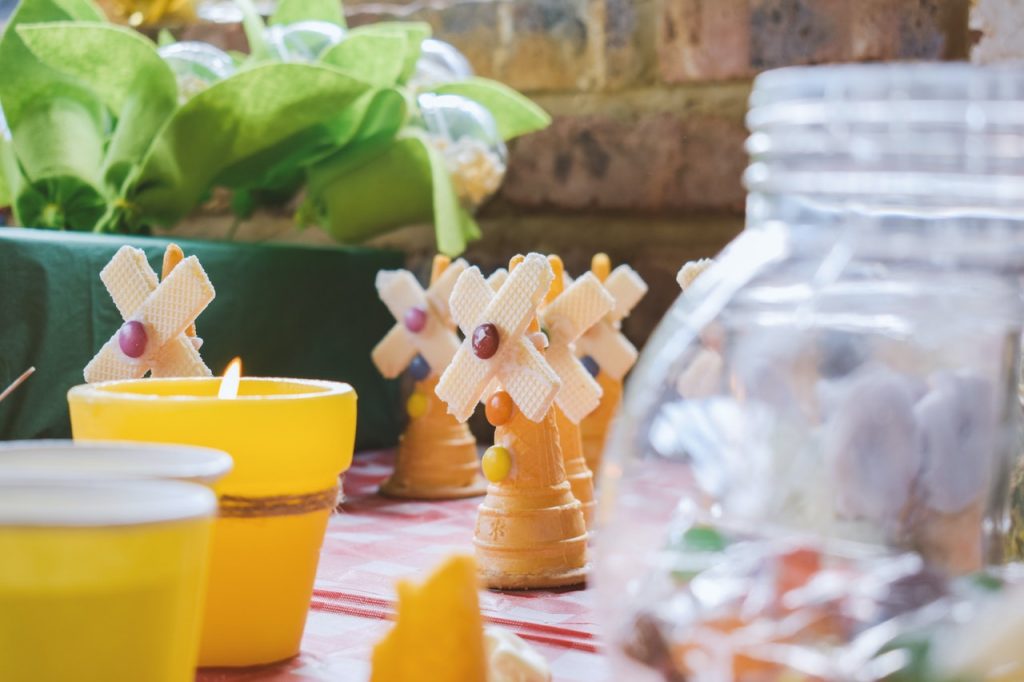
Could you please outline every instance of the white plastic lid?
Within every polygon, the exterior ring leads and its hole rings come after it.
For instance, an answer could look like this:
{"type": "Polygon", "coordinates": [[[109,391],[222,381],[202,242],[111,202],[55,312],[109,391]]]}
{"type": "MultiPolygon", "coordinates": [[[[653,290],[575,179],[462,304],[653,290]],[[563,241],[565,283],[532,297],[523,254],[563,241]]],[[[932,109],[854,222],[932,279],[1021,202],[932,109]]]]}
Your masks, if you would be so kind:
{"type": "Polygon", "coordinates": [[[174,521],[213,516],[217,506],[216,496],[207,488],[197,484],[163,480],[75,481],[65,480],[44,482],[37,479],[20,481],[12,479],[0,479],[0,526],[63,527],[94,527],[134,525],[174,521]]]}
{"type": "Polygon", "coordinates": [[[227,474],[232,468],[233,462],[230,456],[219,450],[193,446],[127,442],[77,442],[65,440],[44,440],[40,441],[14,441],[0,444],[0,480],[13,477],[23,480],[30,478],[56,479],[101,478],[148,478],[171,479],[201,483],[213,483],[227,474]]]}

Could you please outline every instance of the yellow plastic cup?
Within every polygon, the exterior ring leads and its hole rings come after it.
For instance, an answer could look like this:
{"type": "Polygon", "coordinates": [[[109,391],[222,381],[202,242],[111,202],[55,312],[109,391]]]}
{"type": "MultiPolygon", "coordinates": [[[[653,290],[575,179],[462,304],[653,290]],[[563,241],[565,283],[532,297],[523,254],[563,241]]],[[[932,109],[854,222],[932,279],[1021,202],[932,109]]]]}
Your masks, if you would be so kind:
{"type": "Polygon", "coordinates": [[[356,394],[350,386],[332,381],[242,378],[238,398],[218,399],[219,378],[148,379],[79,386],[68,393],[75,440],[131,440],[209,446],[231,454],[235,469],[214,487],[220,495],[220,512],[214,528],[208,592],[204,617],[199,660],[201,666],[228,667],[260,665],[286,659],[298,654],[328,518],[336,503],[338,476],[351,465],[356,421],[356,394]]]}
{"type": "Polygon", "coordinates": [[[145,680],[149,682],[191,682],[195,676],[202,598],[212,519],[217,507],[214,494],[202,486],[174,481],[138,480],[106,481],[18,481],[12,478],[0,480],[0,680],[7,682],[111,682],[115,680],[145,680]]]}
{"type": "Polygon", "coordinates": [[[58,479],[97,479],[148,478],[176,480],[212,486],[232,469],[231,457],[222,451],[202,447],[143,443],[103,442],[97,443],[66,440],[35,440],[31,441],[11,441],[0,443],[0,478],[11,477],[51,480],[58,479]]]}

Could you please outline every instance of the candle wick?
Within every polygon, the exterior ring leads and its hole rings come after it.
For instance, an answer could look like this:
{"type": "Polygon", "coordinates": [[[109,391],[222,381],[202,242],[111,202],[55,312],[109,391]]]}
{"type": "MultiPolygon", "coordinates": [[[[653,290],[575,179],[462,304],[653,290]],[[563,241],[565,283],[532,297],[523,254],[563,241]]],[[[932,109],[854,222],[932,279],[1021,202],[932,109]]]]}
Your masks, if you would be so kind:
{"type": "Polygon", "coordinates": [[[19,376],[6,388],[0,393],[0,401],[2,401],[6,398],[36,371],[34,365],[26,370],[19,376]]]}

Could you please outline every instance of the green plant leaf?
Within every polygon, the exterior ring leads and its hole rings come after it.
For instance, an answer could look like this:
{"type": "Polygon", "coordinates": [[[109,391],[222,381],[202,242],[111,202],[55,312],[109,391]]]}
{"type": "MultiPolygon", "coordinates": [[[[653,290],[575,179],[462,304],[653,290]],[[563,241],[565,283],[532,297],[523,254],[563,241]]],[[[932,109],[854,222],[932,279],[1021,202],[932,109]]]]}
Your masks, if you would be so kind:
{"type": "Polygon", "coordinates": [[[466,241],[470,241],[479,239],[483,235],[478,224],[470,213],[464,209],[460,209],[460,222],[461,232],[466,241]]]}
{"type": "Polygon", "coordinates": [[[63,12],[67,14],[69,19],[80,21],[105,21],[106,17],[100,6],[90,0],[53,0],[53,4],[59,6],[63,12]]]}
{"type": "Polygon", "coordinates": [[[492,80],[476,77],[463,81],[447,84],[434,88],[434,92],[441,94],[453,94],[462,96],[475,101],[489,110],[494,117],[500,134],[506,140],[545,128],[551,123],[551,116],[530,99],[506,85],[492,80]]]}
{"type": "Polygon", "coordinates": [[[18,32],[24,42],[40,61],[83,84],[99,97],[118,121],[107,149],[103,173],[104,179],[114,192],[119,192],[131,173],[139,167],[149,148],[176,108],[178,91],[174,73],[158,54],[153,43],[134,31],[108,24],[56,22],[19,26],[18,32]]]}
{"type": "Polygon", "coordinates": [[[246,62],[252,64],[257,64],[271,58],[271,51],[265,36],[265,25],[263,19],[250,0],[234,0],[242,15],[242,22],[243,30],[246,36],[249,48],[249,56],[246,62]]]}
{"type": "Polygon", "coordinates": [[[384,147],[367,142],[347,148],[308,171],[307,202],[299,211],[301,219],[308,223],[312,214],[319,225],[336,239],[345,243],[358,243],[403,226],[433,219],[438,251],[453,257],[463,253],[468,240],[480,238],[480,230],[473,218],[459,203],[443,156],[422,134],[411,133],[384,147]]]}
{"type": "Polygon", "coordinates": [[[433,212],[434,224],[438,252],[451,257],[459,256],[465,249],[466,241],[463,229],[462,211],[443,154],[437,149],[422,135],[416,135],[414,139],[419,140],[425,150],[431,173],[433,212]]]}
{"type": "Polygon", "coordinates": [[[430,25],[424,22],[381,22],[359,29],[366,34],[396,34],[404,36],[406,40],[406,46],[402,68],[399,81],[404,82],[408,80],[414,72],[421,53],[421,46],[423,41],[432,35],[432,30],[430,25]]]}
{"type": "Polygon", "coordinates": [[[430,165],[420,140],[405,138],[381,147],[371,142],[350,146],[310,169],[307,176],[307,202],[300,210],[300,215],[307,223],[311,214],[318,225],[334,238],[343,243],[359,243],[404,225],[430,221],[432,204],[430,165]]]}
{"type": "Polygon", "coordinates": [[[74,99],[52,98],[41,100],[32,108],[14,133],[12,142],[15,153],[28,180],[51,176],[71,175],[92,181],[99,181],[103,153],[103,141],[95,132],[92,112],[74,99]]]}
{"type": "MultiPolygon", "coordinates": [[[[378,157],[386,154],[388,147],[395,145],[395,136],[401,128],[405,117],[405,99],[399,92],[392,90],[383,90],[374,94],[365,110],[361,126],[352,140],[342,148],[333,150],[332,154],[316,164],[311,170],[314,195],[318,187],[322,187],[345,175],[354,169],[373,163],[378,157]]],[[[414,169],[419,177],[429,179],[429,173],[414,169]]],[[[417,180],[412,183],[416,185],[422,184],[417,180]]],[[[421,169],[428,169],[424,162],[421,169]]],[[[420,161],[414,158],[414,165],[420,161]]]]}
{"type": "Polygon", "coordinates": [[[7,177],[9,173],[7,169],[13,154],[10,144],[1,132],[0,135],[0,208],[4,208],[11,205],[13,201],[14,192],[12,188],[13,178],[9,181],[7,177]]]}
{"type": "Polygon", "coordinates": [[[231,187],[245,187],[263,189],[275,189],[291,183],[291,179],[305,167],[324,159],[349,144],[373,137],[393,139],[403,123],[405,114],[404,99],[397,90],[380,90],[366,93],[325,123],[305,129],[221,172],[215,180],[219,184],[231,187]]]}
{"type": "Polygon", "coordinates": [[[26,112],[17,129],[13,131],[13,148],[25,179],[13,202],[23,225],[79,230],[92,230],[95,222],[103,213],[102,206],[105,202],[101,175],[104,155],[103,140],[96,129],[94,114],[89,107],[72,98],[51,97],[41,99],[26,112]]]}
{"type": "Polygon", "coordinates": [[[351,76],[382,87],[394,86],[402,76],[408,44],[406,36],[399,32],[368,32],[357,29],[349,34],[342,42],[332,47],[320,57],[322,62],[334,67],[351,76]]]}
{"type": "MultiPolygon", "coordinates": [[[[25,109],[42,98],[59,97],[79,100],[83,105],[92,103],[92,96],[70,77],[62,74],[39,62],[18,35],[17,28],[23,24],[62,21],[88,21],[101,22],[105,20],[101,11],[88,0],[23,0],[10,19],[0,39],[0,96],[11,133],[17,129],[25,115],[25,109]]],[[[92,112],[98,124],[103,120],[99,107],[94,106],[92,112]]]]}
{"type": "Polygon", "coordinates": [[[50,176],[40,180],[33,182],[21,191],[15,201],[15,207],[20,223],[36,227],[79,230],[92,230],[106,212],[108,200],[91,185],[74,176],[50,176]]]}
{"type": "Polygon", "coordinates": [[[173,101],[177,100],[177,87],[174,73],[158,54],[153,43],[133,30],[105,23],[65,22],[20,25],[17,30],[23,41],[41,62],[85,85],[98,95],[107,107],[119,118],[131,98],[134,90],[142,90],[146,96],[173,101]]]}
{"type": "Polygon", "coordinates": [[[158,46],[163,47],[174,44],[178,41],[168,29],[160,29],[157,39],[158,46]]]}
{"type": "Polygon", "coordinates": [[[192,209],[205,191],[228,170],[247,167],[247,175],[234,178],[239,183],[264,177],[280,160],[275,156],[262,153],[317,126],[328,126],[369,91],[370,86],[327,67],[308,64],[265,64],[239,73],[214,85],[195,96],[177,111],[153,147],[131,198],[140,208],[144,217],[161,224],[172,224],[192,209]]]}
{"type": "Polygon", "coordinates": [[[406,122],[407,114],[406,100],[402,92],[396,89],[383,89],[372,93],[363,112],[359,128],[351,142],[355,144],[377,143],[386,144],[393,141],[406,122]]]}
{"type": "Polygon", "coordinates": [[[16,29],[23,24],[62,21],[104,21],[102,13],[89,0],[23,0],[6,26],[0,41],[0,96],[13,140],[5,173],[8,183],[15,183],[13,205],[20,224],[92,229],[95,203],[102,202],[101,177],[104,138],[109,117],[99,98],[76,80],[40,62],[24,43],[16,29]]]}
{"type": "Polygon", "coordinates": [[[274,12],[269,21],[270,25],[276,25],[315,20],[328,22],[345,28],[346,24],[342,4],[339,0],[280,0],[274,12]]]}
{"type": "Polygon", "coordinates": [[[232,193],[230,205],[233,213],[238,220],[247,220],[252,216],[256,203],[255,199],[251,190],[238,190],[232,193]]]}

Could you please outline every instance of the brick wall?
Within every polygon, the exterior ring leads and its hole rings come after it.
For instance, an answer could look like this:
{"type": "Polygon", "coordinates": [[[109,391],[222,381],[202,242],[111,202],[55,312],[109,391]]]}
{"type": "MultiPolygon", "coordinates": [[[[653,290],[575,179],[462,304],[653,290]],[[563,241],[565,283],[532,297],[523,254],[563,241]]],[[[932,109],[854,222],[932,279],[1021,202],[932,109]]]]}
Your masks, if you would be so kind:
{"type": "MultiPolygon", "coordinates": [[[[642,342],[678,292],[673,275],[684,260],[713,255],[742,227],[743,190],[739,180],[745,164],[743,119],[752,76],[761,70],[794,64],[889,59],[961,59],[967,55],[968,0],[464,0],[379,2],[347,0],[346,10],[352,25],[391,19],[418,19],[431,23],[437,36],[460,47],[480,75],[499,79],[529,94],[555,117],[553,127],[512,144],[509,173],[500,195],[483,208],[480,218],[486,237],[471,247],[467,256],[487,269],[505,263],[513,253],[532,249],[560,253],[573,273],[586,266],[594,249],[608,250],[615,263],[629,261],[652,284],[652,292],[628,323],[627,333],[642,342]]],[[[433,241],[429,227],[412,227],[379,240],[409,251],[412,265],[425,271],[433,241]]],[[[238,41],[229,31],[221,39],[238,41]]],[[[321,239],[307,232],[303,239],[321,239]]]]}

